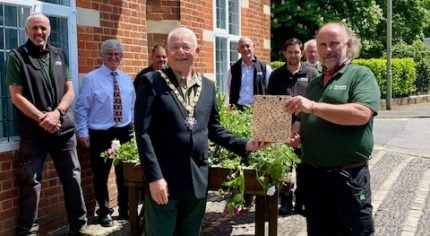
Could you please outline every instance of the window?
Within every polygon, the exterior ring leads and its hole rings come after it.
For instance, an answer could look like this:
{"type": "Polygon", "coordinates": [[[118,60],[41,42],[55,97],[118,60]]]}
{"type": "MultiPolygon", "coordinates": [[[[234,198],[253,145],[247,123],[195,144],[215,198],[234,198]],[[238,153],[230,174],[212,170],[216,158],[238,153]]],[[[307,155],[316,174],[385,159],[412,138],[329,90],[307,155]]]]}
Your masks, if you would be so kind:
{"type": "Polygon", "coordinates": [[[39,0],[42,2],[50,3],[55,4],[67,6],[70,6],[70,0],[39,0]]]}
{"type": "Polygon", "coordinates": [[[222,93],[226,93],[228,90],[227,77],[228,69],[239,57],[237,50],[237,43],[239,39],[240,31],[240,0],[216,0],[216,14],[215,21],[216,19],[215,40],[215,59],[216,63],[215,68],[215,75],[217,86],[222,93]]]}
{"type": "Polygon", "coordinates": [[[30,8],[28,7],[16,6],[0,3],[0,97],[1,101],[0,108],[0,143],[9,142],[17,139],[17,129],[15,121],[15,110],[12,105],[6,80],[6,62],[11,49],[14,49],[26,41],[26,36],[24,31],[26,18],[30,15],[30,8]]]}
{"type": "Polygon", "coordinates": [[[75,0],[47,0],[43,1],[27,0],[15,1],[17,0],[0,0],[0,152],[17,149],[17,143],[12,141],[18,140],[16,122],[15,123],[16,112],[11,102],[6,77],[6,71],[7,59],[11,50],[26,42],[25,25],[27,17],[33,12],[41,12],[49,17],[51,24],[51,34],[49,39],[51,44],[57,47],[61,47],[65,53],[68,60],[71,73],[74,80],[74,87],[76,91],[78,85],[77,74],[77,47],[76,30],[72,30],[72,26],[76,28],[76,19],[75,10],[69,5],[75,5],[75,0]]]}

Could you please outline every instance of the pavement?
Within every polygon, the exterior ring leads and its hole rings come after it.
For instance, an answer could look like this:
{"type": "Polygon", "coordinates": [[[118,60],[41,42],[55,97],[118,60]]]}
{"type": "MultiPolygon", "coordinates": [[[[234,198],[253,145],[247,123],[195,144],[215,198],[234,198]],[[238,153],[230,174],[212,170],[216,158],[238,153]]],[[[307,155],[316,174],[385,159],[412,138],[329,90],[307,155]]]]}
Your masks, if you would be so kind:
{"type": "MultiPolygon", "coordinates": [[[[372,201],[374,207],[375,235],[430,236],[430,124],[430,103],[395,107],[391,110],[380,110],[374,122],[375,149],[369,164],[371,173],[372,201]]],[[[236,218],[231,218],[223,213],[225,202],[219,194],[211,191],[208,198],[207,208],[201,235],[206,236],[247,235],[254,235],[255,229],[253,208],[247,216],[236,218]]],[[[307,235],[305,219],[299,215],[291,215],[278,218],[278,235],[295,235],[300,236],[307,235]]],[[[115,226],[111,228],[104,228],[94,222],[84,231],[89,235],[130,235],[128,221],[116,221],[115,226]]],[[[64,230],[50,234],[53,236],[64,235],[64,230]]]]}

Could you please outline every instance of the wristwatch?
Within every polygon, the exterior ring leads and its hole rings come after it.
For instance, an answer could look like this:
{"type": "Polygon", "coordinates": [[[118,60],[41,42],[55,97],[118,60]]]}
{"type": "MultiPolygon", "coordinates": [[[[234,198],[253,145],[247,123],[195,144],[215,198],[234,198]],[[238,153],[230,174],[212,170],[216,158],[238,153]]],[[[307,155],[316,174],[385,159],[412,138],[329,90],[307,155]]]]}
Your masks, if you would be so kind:
{"type": "Polygon", "coordinates": [[[55,109],[59,111],[61,117],[65,115],[66,113],[67,112],[63,109],[58,107],[55,109]]]}

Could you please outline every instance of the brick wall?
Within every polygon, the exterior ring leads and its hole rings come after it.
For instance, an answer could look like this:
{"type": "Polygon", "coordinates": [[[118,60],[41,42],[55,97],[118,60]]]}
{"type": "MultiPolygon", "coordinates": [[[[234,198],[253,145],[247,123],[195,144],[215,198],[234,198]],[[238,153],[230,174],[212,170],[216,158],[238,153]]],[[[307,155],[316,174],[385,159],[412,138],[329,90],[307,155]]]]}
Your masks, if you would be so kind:
{"type": "Polygon", "coordinates": [[[263,9],[265,5],[270,7],[270,0],[249,0],[249,8],[241,8],[241,31],[243,36],[247,36],[251,38],[254,42],[256,50],[256,56],[261,60],[265,62],[270,62],[270,49],[264,48],[264,39],[270,40],[270,14],[265,14],[263,9]]]}
{"type": "Polygon", "coordinates": [[[139,71],[148,64],[148,55],[146,31],[146,0],[112,0],[108,1],[100,0],[77,0],[77,7],[92,9],[100,12],[100,27],[94,27],[78,25],[78,45],[79,67],[79,73],[86,73],[101,65],[100,53],[99,52],[101,42],[108,39],[114,38],[121,42],[124,46],[124,56],[121,63],[120,69],[128,73],[133,77],[139,71]]]}

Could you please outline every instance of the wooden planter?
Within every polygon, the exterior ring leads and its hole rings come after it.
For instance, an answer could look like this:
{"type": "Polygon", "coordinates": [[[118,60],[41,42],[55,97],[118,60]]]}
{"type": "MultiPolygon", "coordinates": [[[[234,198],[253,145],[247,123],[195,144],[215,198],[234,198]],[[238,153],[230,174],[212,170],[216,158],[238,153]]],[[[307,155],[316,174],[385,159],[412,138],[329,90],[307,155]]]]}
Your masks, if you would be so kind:
{"type": "Polygon", "coordinates": [[[144,179],[142,167],[140,165],[136,165],[133,163],[128,162],[124,162],[122,163],[123,167],[124,182],[135,183],[143,183],[143,177],[144,179]]]}
{"type": "MultiPolygon", "coordinates": [[[[277,222],[278,212],[277,208],[278,202],[278,192],[277,190],[273,196],[267,196],[261,185],[257,179],[256,173],[254,169],[244,169],[245,181],[245,192],[249,194],[256,195],[255,206],[255,235],[259,236],[263,236],[265,231],[265,222],[269,221],[269,236],[273,236],[277,235],[277,222]]],[[[124,184],[129,187],[129,195],[130,221],[131,235],[134,236],[140,235],[144,227],[139,227],[139,216],[137,212],[137,207],[138,201],[137,196],[138,189],[143,189],[144,174],[140,165],[135,166],[135,165],[131,163],[123,162],[124,184]]],[[[208,188],[214,190],[225,187],[222,184],[227,180],[230,170],[222,167],[209,167],[208,188]]]]}
{"type": "MultiPolygon", "coordinates": [[[[223,183],[228,180],[227,179],[228,176],[230,172],[230,169],[225,168],[221,167],[209,167],[209,171],[208,188],[212,190],[216,190],[220,188],[224,188],[223,183]]],[[[249,194],[261,195],[265,195],[264,189],[263,188],[257,178],[257,177],[256,173],[254,169],[249,168],[244,170],[245,184],[245,192],[249,194]]]]}

